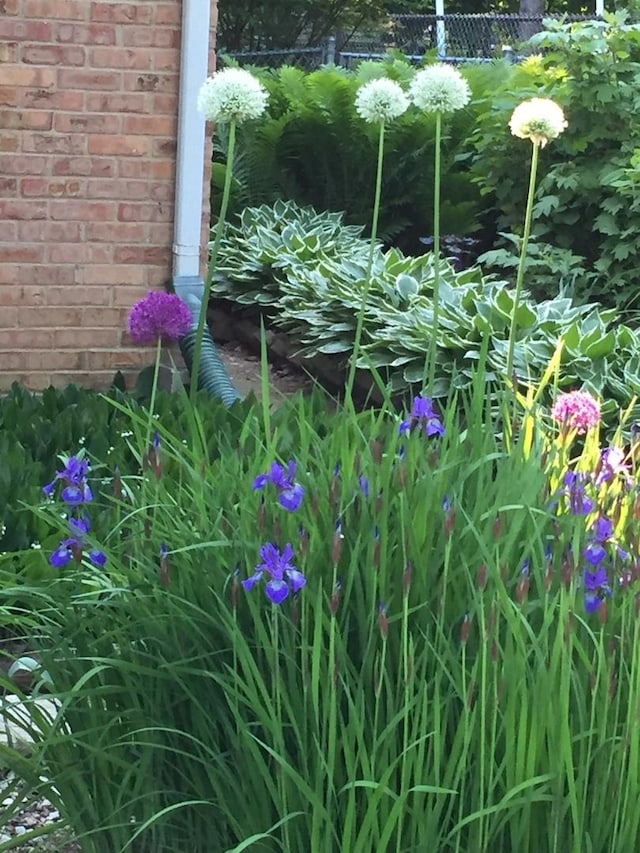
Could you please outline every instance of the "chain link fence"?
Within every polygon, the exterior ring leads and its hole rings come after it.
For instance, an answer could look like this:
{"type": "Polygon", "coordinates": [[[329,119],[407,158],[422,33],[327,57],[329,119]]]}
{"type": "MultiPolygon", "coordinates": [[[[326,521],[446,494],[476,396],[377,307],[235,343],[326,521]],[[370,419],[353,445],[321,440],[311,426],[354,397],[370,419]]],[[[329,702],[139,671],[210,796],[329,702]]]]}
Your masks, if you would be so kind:
{"type": "MultiPolygon", "coordinates": [[[[222,63],[227,55],[242,65],[257,65],[275,67],[287,64],[312,69],[328,63],[350,67],[365,59],[381,58],[391,50],[399,50],[415,63],[421,61],[426,53],[434,52],[440,60],[454,63],[485,62],[501,57],[516,58],[521,52],[523,45],[531,35],[543,29],[543,17],[536,16],[486,14],[446,14],[441,16],[433,15],[391,15],[383,27],[375,32],[346,34],[338,33],[319,45],[255,52],[220,53],[222,63]]],[[[567,15],[545,15],[544,18],[553,18],[567,22],[593,20],[593,16],[567,15]]]]}

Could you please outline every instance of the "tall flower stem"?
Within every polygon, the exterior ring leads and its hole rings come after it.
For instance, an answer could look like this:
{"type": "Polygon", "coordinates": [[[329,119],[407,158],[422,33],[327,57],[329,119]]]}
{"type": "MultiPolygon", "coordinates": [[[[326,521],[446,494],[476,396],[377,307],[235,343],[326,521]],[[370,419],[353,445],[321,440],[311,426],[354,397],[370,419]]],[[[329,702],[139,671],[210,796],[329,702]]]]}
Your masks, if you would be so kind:
{"type": "Polygon", "coordinates": [[[233,169],[236,135],[236,122],[232,120],[229,124],[229,132],[227,161],[220,212],[216,226],[213,245],[209,257],[203,299],[198,320],[195,349],[191,377],[190,400],[194,402],[197,391],[205,326],[212,283],[213,274],[217,260],[225,223],[229,200],[233,169]]]}
{"type": "Polygon", "coordinates": [[[380,121],[379,128],[377,166],[375,192],[370,242],[367,266],[361,304],[357,320],[353,351],[349,370],[345,395],[345,401],[351,401],[363,329],[365,312],[372,281],[373,260],[375,251],[379,218],[383,168],[385,132],[385,121],[380,121]]]}
{"type": "Polygon", "coordinates": [[[522,240],[520,250],[520,256],[515,289],[510,327],[506,368],[507,383],[512,381],[515,341],[517,322],[517,314],[524,278],[527,250],[531,227],[538,161],[540,146],[540,142],[533,140],[533,148],[527,202],[522,240]]]}
{"type": "Polygon", "coordinates": [[[148,412],[148,419],[146,437],[144,447],[148,450],[150,444],[153,427],[154,413],[157,388],[158,384],[160,363],[162,346],[162,338],[158,336],[156,344],[156,351],[154,369],[154,373],[152,383],[151,395],[148,412]]]}
{"type": "Polygon", "coordinates": [[[432,312],[433,310],[432,330],[428,353],[428,393],[432,395],[435,378],[436,358],[439,320],[439,293],[440,271],[440,206],[441,184],[441,136],[442,114],[437,111],[436,116],[435,139],[434,168],[433,228],[433,258],[434,268],[432,312]]]}

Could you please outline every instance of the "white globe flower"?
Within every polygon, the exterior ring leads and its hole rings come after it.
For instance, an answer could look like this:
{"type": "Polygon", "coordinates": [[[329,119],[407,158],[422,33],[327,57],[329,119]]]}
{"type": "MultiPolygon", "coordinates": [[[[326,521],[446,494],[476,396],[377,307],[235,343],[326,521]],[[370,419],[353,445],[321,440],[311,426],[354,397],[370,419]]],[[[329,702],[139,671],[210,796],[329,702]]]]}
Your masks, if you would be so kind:
{"type": "Polygon", "coordinates": [[[268,93],[262,84],[249,72],[239,68],[226,68],[213,74],[203,83],[198,94],[197,104],[200,111],[204,113],[206,119],[215,122],[235,122],[239,124],[247,120],[259,118],[265,111],[268,99],[268,93]]]}
{"type": "Polygon", "coordinates": [[[409,100],[399,84],[387,78],[373,79],[358,89],[355,104],[357,114],[367,122],[376,123],[395,119],[406,111],[409,106],[409,100]]]}
{"type": "Polygon", "coordinates": [[[470,101],[470,89],[468,83],[457,69],[447,64],[434,64],[418,71],[410,84],[409,95],[414,104],[419,108],[429,112],[450,113],[462,108],[470,101]]]}
{"type": "Polygon", "coordinates": [[[519,104],[514,110],[509,123],[512,134],[520,138],[529,139],[535,144],[539,144],[543,147],[550,141],[558,137],[567,126],[563,111],[560,106],[550,99],[533,98],[519,104]]]}

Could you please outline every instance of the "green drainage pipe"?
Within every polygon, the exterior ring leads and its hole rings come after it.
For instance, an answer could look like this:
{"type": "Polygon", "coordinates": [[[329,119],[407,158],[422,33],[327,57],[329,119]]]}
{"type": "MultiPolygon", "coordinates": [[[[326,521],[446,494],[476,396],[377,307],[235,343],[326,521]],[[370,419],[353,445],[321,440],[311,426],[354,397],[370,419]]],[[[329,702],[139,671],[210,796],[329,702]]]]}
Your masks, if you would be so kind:
{"type": "MultiPolygon", "coordinates": [[[[220,399],[225,406],[229,407],[242,398],[232,380],[220,355],[208,328],[205,329],[202,345],[200,367],[198,377],[193,377],[192,381],[197,381],[198,389],[205,390],[213,397],[220,399]]],[[[187,368],[191,373],[193,366],[193,361],[196,345],[197,331],[194,329],[179,340],[179,346],[187,368]]]]}

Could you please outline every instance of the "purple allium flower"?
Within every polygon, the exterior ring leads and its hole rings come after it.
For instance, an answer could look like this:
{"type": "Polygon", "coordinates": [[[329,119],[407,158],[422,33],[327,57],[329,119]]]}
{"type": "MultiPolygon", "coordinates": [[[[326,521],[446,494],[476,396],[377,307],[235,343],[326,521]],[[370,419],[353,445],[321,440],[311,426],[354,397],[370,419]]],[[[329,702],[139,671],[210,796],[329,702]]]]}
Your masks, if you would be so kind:
{"type": "Polygon", "coordinates": [[[282,552],[272,543],[267,543],[261,547],[260,554],[262,562],[256,566],[256,570],[253,575],[241,582],[246,591],[252,590],[255,585],[260,582],[266,573],[270,578],[265,585],[265,593],[272,603],[280,605],[291,593],[297,593],[306,583],[306,577],[290,562],[294,557],[293,547],[287,542],[282,552]]]}
{"type": "Polygon", "coordinates": [[[601,419],[600,404],[588,391],[573,391],[566,393],[560,394],[552,407],[551,414],[558,424],[565,429],[574,429],[580,434],[584,434],[591,428],[597,426],[601,419]]]}
{"type": "Polygon", "coordinates": [[[296,463],[291,459],[286,470],[278,462],[274,462],[268,472],[261,474],[254,480],[253,489],[258,490],[265,488],[269,484],[275,485],[279,493],[278,500],[283,509],[293,512],[297,511],[302,503],[305,493],[305,488],[294,480],[297,467],[296,463]]]}
{"type": "Polygon", "coordinates": [[[78,506],[93,500],[93,495],[87,481],[90,465],[87,459],[72,455],[67,461],[63,471],[57,471],[55,478],[42,488],[46,496],[50,497],[55,493],[56,483],[60,480],[66,484],[61,493],[61,499],[70,506],[78,506]]]}
{"type": "Polygon", "coordinates": [[[408,418],[401,422],[399,429],[399,434],[404,435],[416,427],[421,427],[429,438],[435,435],[443,436],[445,431],[440,417],[434,408],[433,399],[419,395],[414,398],[412,410],[408,418]]]}
{"type": "Polygon", "coordinates": [[[564,476],[565,489],[562,491],[568,497],[570,509],[573,515],[589,515],[595,508],[595,503],[593,499],[586,494],[586,486],[589,482],[587,475],[582,472],[577,472],[570,470],[564,476]]]}
{"type": "Polygon", "coordinates": [[[175,294],[167,293],[163,291],[151,291],[133,306],[129,316],[128,327],[129,333],[134,343],[142,345],[154,345],[158,340],[169,341],[177,340],[185,335],[191,330],[193,323],[191,311],[184,301],[175,294]]]}

